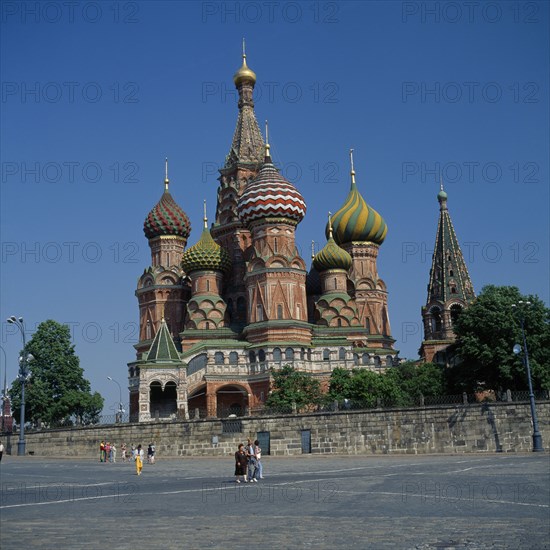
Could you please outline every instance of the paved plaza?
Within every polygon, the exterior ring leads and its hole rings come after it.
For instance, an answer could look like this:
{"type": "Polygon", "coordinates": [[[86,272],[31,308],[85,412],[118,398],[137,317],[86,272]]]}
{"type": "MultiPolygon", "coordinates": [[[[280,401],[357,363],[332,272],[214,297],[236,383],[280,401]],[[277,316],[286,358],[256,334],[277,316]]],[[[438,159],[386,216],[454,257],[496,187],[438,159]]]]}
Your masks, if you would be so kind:
{"type": "Polygon", "coordinates": [[[488,548],[539,549],[550,548],[550,455],[544,454],[498,454],[435,456],[390,456],[368,457],[334,456],[264,457],[265,479],[253,484],[235,484],[232,458],[194,458],[159,460],[153,465],[144,464],[143,475],[136,477],[133,463],[104,464],[96,460],[21,458],[6,455],[0,465],[1,496],[0,509],[0,547],[4,550],[31,548],[65,549],[180,548],[326,548],[481,549],[488,548]]]}

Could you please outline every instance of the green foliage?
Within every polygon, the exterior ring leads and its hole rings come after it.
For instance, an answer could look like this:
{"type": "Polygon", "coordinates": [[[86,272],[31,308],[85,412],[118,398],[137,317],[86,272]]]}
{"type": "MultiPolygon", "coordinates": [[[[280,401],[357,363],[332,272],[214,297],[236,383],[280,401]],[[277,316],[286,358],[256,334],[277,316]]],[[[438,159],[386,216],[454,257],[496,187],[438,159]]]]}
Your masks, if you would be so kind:
{"type": "MultiPolygon", "coordinates": [[[[103,398],[96,392],[92,394],[89,381],[84,378],[84,372],[80,365],[71,342],[69,327],[58,323],[51,319],[40,324],[36,332],[27,344],[25,352],[33,355],[34,359],[28,363],[30,376],[25,386],[25,398],[26,406],[25,419],[29,422],[41,421],[48,424],[65,421],[74,416],[78,422],[89,423],[97,419],[103,407],[103,398]]],[[[21,402],[21,382],[17,379],[12,385],[10,392],[15,417],[18,422],[21,402]]]]}
{"type": "Polygon", "coordinates": [[[527,390],[527,379],[524,365],[522,361],[523,355],[517,356],[512,353],[513,344],[519,343],[523,348],[523,342],[520,319],[523,313],[526,338],[534,390],[550,389],[550,357],[548,353],[550,346],[550,311],[537,296],[523,296],[516,287],[486,286],[477,298],[459,317],[453,327],[457,338],[454,350],[461,359],[461,363],[451,369],[449,380],[451,392],[456,393],[463,391],[472,392],[482,388],[500,391],[507,390],[527,390]],[[523,307],[521,312],[511,304],[517,304],[520,300],[532,302],[530,306],[523,307]]]}
{"type": "Polygon", "coordinates": [[[388,370],[386,376],[393,378],[410,404],[416,403],[421,396],[427,397],[444,395],[446,390],[445,373],[444,368],[433,363],[426,363],[418,364],[408,361],[401,364],[399,367],[388,370]]]}
{"type": "Polygon", "coordinates": [[[341,403],[344,399],[350,399],[354,407],[375,407],[379,402],[384,406],[405,406],[417,404],[421,395],[426,396],[442,395],[445,387],[443,369],[431,363],[417,365],[412,362],[406,362],[399,366],[390,368],[384,374],[362,368],[358,368],[351,371],[344,369],[335,369],[331,375],[329,391],[327,401],[337,401],[341,403]]]}
{"type": "Polygon", "coordinates": [[[310,374],[297,371],[292,367],[287,365],[278,370],[272,370],[273,382],[273,389],[266,401],[266,407],[270,408],[274,408],[282,412],[292,412],[292,403],[295,403],[298,411],[307,409],[320,403],[321,399],[321,389],[319,381],[311,376],[310,374]]]}

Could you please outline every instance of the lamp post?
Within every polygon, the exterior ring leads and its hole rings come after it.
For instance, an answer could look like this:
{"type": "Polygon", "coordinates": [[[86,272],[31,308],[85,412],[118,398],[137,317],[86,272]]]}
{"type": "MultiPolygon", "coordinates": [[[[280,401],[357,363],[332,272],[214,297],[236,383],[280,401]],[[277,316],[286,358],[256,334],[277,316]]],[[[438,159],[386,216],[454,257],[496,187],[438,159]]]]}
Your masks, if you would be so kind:
{"type": "Polygon", "coordinates": [[[24,321],[22,317],[17,318],[12,316],[6,320],[8,323],[13,324],[18,328],[21,333],[23,342],[23,351],[22,355],[19,359],[19,371],[18,378],[21,383],[21,396],[20,419],[20,425],[17,456],[24,456],[26,452],[25,427],[25,384],[29,376],[28,363],[35,358],[31,354],[26,352],[26,340],[24,326],[24,321]]]}
{"type": "MultiPolygon", "coordinates": [[[[541,452],[544,450],[542,444],[542,438],[538,426],[538,422],[536,413],[535,402],[528,356],[528,351],[524,327],[525,308],[530,306],[531,302],[518,301],[518,304],[513,304],[512,306],[519,314],[522,332],[523,344],[523,361],[526,369],[528,381],[530,405],[533,427],[533,433],[532,437],[533,441],[533,452],[541,452]]],[[[522,348],[519,344],[515,344],[512,351],[517,355],[521,353],[522,348]]]]}
{"type": "Polygon", "coordinates": [[[117,381],[110,376],[108,376],[107,379],[117,384],[117,385],[119,389],[119,410],[117,414],[117,418],[118,418],[117,422],[122,422],[122,417],[124,410],[123,411],[122,396],[122,392],[121,387],[118,381],[117,381]]]}
{"type": "MultiPolygon", "coordinates": [[[[4,383],[2,391],[2,409],[1,416],[2,420],[1,425],[1,432],[3,433],[5,429],[5,406],[7,399],[7,355],[3,347],[0,345],[0,350],[2,351],[4,358],[5,371],[4,374],[4,383]]],[[[1,373],[1,368],[0,371],[1,373]]]]}

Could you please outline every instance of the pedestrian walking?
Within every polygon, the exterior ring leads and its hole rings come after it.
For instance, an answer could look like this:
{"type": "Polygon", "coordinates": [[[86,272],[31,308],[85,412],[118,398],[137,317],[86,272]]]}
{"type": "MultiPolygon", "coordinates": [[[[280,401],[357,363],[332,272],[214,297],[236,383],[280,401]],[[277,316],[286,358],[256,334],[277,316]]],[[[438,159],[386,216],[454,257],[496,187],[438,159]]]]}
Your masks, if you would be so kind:
{"type": "Polygon", "coordinates": [[[122,462],[125,462],[127,457],[126,454],[126,452],[127,448],[125,443],[123,442],[121,446],[121,454],[122,462]]]}
{"type": "Polygon", "coordinates": [[[111,461],[112,463],[116,463],[116,457],[117,449],[114,443],[111,446],[111,461]]]}
{"type": "Polygon", "coordinates": [[[154,464],[155,460],[155,447],[152,443],[148,445],[147,460],[149,464],[154,464]]]}
{"type": "Polygon", "coordinates": [[[106,458],[105,447],[105,443],[106,442],[102,441],[100,443],[100,462],[105,462],[106,458]]]}
{"type": "Polygon", "coordinates": [[[141,447],[141,444],[139,444],[136,450],[135,458],[136,466],[136,471],[137,475],[141,475],[143,464],[144,453],[141,447]]]}
{"type": "Polygon", "coordinates": [[[254,448],[256,460],[257,469],[256,470],[256,479],[263,479],[263,467],[261,459],[261,453],[262,451],[259,445],[259,440],[255,440],[254,443],[254,448]]]}
{"type": "Polygon", "coordinates": [[[248,459],[243,444],[239,444],[238,450],[235,454],[235,472],[236,482],[239,483],[242,481],[238,478],[242,476],[243,482],[247,482],[247,467],[248,459]]]}
{"type": "Polygon", "coordinates": [[[257,463],[255,455],[254,445],[249,437],[247,441],[246,453],[248,461],[248,473],[247,477],[249,482],[257,482],[256,476],[257,468],[257,463]]]}
{"type": "Polygon", "coordinates": [[[3,454],[4,448],[3,444],[0,440],[0,462],[1,462],[3,454]]]}

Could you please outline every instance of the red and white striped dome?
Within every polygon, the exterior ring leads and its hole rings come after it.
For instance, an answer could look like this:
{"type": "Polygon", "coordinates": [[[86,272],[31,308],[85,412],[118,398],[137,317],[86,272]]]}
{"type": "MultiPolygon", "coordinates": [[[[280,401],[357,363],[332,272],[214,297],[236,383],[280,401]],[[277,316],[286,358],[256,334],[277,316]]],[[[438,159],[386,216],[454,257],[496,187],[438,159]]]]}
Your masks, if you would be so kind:
{"type": "Polygon", "coordinates": [[[299,223],[306,214],[306,205],[302,196],[295,187],[282,176],[272,163],[271,158],[267,157],[258,175],[246,187],[238,202],[237,209],[241,221],[246,224],[259,219],[270,218],[286,218],[299,223]]]}

